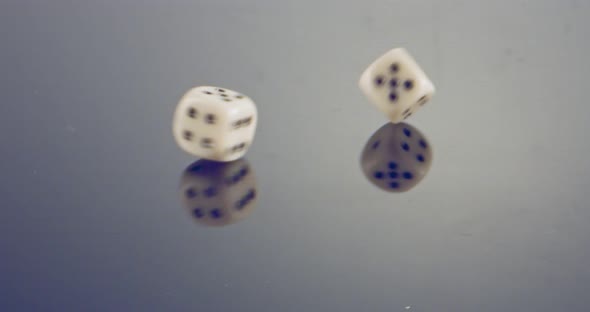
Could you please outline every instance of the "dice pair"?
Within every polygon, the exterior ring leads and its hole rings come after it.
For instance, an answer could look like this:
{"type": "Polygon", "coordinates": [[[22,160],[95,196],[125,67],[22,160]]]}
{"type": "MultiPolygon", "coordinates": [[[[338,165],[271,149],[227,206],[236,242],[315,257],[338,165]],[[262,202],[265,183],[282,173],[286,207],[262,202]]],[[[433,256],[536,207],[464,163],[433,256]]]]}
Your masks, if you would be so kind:
{"type": "MultiPolygon", "coordinates": [[[[207,159],[218,161],[232,161],[243,156],[253,142],[258,117],[256,106],[250,98],[238,92],[223,88],[208,86],[192,88],[181,99],[174,114],[173,129],[174,136],[179,146],[188,153],[207,159]]],[[[408,52],[401,47],[390,51],[380,57],[369,66],[362,75],[359,84],[362,91],[375,106],[387,116],[391,122],[398,123],[412,115],[431,98],[435,90],[433,84],[408,52]]]]}

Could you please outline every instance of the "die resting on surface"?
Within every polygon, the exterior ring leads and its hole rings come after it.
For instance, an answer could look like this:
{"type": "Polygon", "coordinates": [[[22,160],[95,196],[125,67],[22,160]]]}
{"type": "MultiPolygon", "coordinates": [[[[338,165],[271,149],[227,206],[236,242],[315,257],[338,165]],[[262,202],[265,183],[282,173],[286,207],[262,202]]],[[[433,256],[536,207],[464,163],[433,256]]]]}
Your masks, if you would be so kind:
{"type": "Polygon", "coordinates": [[[373,62],[364,72],[361,76],[359,83],[359,87],[372,104],[385,114],[390,121],[394,123],[399,123],[413,114],[422,106],[431,99],[435,91],[433,84],[411,55],[403,48],[396,48],[386,53],[373,62]]]}
{"type": "Polygon", "coordinates": [[[201,86],[189,90],[180,100],[175,111],[173,121],[173,134],[177,143],[184,151],[201,158],[218,161],[231,161],[242,157],[252,144],[257,124],[257,109],[253,101],[248,97],[238,92],[223,88],[208,86],[201,86]]]}

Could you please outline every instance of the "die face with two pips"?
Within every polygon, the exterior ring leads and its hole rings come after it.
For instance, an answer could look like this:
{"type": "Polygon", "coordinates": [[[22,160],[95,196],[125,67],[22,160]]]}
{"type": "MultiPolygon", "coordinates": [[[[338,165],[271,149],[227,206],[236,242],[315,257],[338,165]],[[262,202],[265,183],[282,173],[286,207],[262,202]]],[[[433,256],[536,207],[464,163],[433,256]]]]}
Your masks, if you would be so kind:
{"type": "Polygon", "coordinates": [[[193,155],[206,159],[218,161],[230,161],[235,160],[243,156],[253,142],[257,124],[257,109],[253,101],[248,97],[238,92],[223,88],[208,86],[201,86],[189,90],[180,100],[174,113],[173,126],[173,135],[178,145],[185,151],[193,155]]]}
{"type": "Polygon", "coordinates": [[[361,166],[364,173],[367,178],[371,183],[384,190],[390,192],[405,192],[415,187],[425,177],[429,170],[432,162],[432,149],[426,137],[414,127],[405,123],[387,123],[374,133],[367,142],[363,150],[361,157],[361,166]]]}
{"type": "Polygon", "coordinates": [[[208,226],[223,226],[235,223],[245,218],[253,212],[258,199],[256,180],[253,170],[245,157],[231,162],[219,162],[202,159],[190,165],[183,173],[180,184],[180,195],[185,208],[197,223],[208,226]]]}
{"type": "Polygon", "coordinates": [[[434,93],[435,89],[433,84],[411,55],[404,48],[396,48],[386,53],[373,62],[364,72],[361,76],[359,83],[359,87],[368,99],[382,112],[386,115],[391,122],[398,123],[409,117],[430,100],[434,93]]]}

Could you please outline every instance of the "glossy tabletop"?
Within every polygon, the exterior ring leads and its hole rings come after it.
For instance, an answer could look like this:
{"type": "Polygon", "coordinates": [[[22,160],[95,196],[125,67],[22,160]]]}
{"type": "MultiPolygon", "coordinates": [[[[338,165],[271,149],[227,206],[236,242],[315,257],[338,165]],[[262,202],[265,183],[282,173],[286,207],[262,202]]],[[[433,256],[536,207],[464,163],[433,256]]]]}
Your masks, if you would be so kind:
{"type": "Polygon", "coordinates": [[[409,1],[137,0],[74,1],[0,0],[0,139],[2,154],[0,165],[0,311],[517,311],[588,311],[590,280],[590,162],[590,108],[588,104],[590,3],[583,1],[409,1]],[[196,85],[217,85],[245,93],[257,103],[259,121],[256,139],[244,159],[255,193],[240,199],[247,212],[221,226],[204,222],[186,206],[181,179],[197,159],[181,151],[174,142],[171,123],[174,107],[184,92],[196,85]],[[388,121],[364,98],[357,85],[360,74],[374,59],[394,46],[407,48],[438,87],[434,98],[406,122],[425,136],[432,151],[432,166],[420,183],[405,193],[392,193],[375,186],[361,169],[361,154],[370,137],[388,121]]]}

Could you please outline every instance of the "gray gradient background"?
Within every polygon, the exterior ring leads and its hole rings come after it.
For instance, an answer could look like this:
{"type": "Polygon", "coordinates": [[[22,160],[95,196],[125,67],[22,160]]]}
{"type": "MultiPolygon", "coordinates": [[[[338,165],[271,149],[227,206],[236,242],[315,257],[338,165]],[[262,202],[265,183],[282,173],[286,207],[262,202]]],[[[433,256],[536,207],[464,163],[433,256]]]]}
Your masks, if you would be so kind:
{"type": "Polygon", "coordinates": [[[409,311],[481,311],[588,311],[590,307],[590,214],[587,197],[590,186],[588,85],[590,81],[589,2],[579,1],[269,1],[62,1],[1,0],[0,8],[0,145],[3,151],[0,166],[0,311],[409,311]],[[176,148],[170,129],[174,104],[188,88],[206,83],[243,91],[258,102],[260,122],[256,139],[247,157],[258,177],[259,203],[252,216],[225,228],[206,228],[195,223],[182,207],[176,190],[182,170],[195,159],[176,148]],[[429,137],[435,158],[430,174],[411,192],[396,195],[380,191],[364,178],[358,162],[363,144],[386,120],[365,101],[356,84],[361,71],[376,57],[396,45],[408,48],[439,88],[433,100],[408,121],[429,137]]]}

